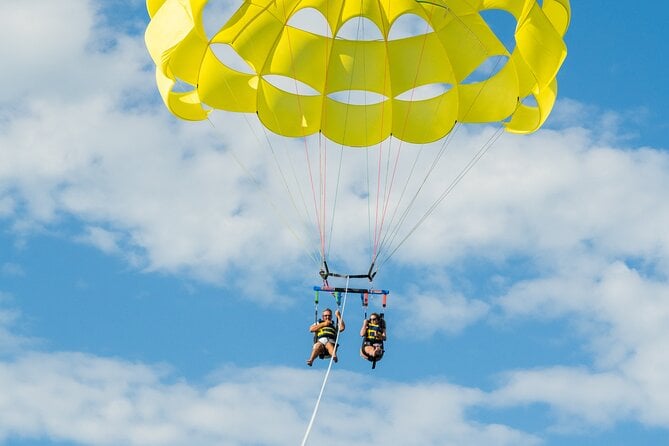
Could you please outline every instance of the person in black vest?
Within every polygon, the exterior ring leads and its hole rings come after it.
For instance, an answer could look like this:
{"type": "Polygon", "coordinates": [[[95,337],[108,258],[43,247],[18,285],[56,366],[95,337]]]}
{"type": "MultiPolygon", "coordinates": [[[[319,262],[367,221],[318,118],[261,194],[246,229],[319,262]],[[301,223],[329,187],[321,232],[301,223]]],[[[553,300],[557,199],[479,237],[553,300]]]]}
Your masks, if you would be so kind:
{"type": "Polygon", "coordinates": [[[335,344],[337,336],[337,332],[343,332],[345,329],[345,324],[338,309],[335,314],[338,320],[338,327],[332,319],[332,310],[328,308],[323,311],[321,320],[311,325],[309,329],[315,336],[314,345],[310,356],[307,362],[307,366],[312,366],[314,359],[318,356],[322,358],[331,355],[334,362],[338,361],[336,354],[336,348],[335,344]]]}
{"type": "Polygon", "coordinates": [[[364,320],[360,333],[363,338],[363,341],[360,352],[362,357],[370,361],[375,362],[381,359],[384,353],[384,342],[386,338],[386,329],[385,320],[376,313],[372,313],[369,318],[364,320]]]}

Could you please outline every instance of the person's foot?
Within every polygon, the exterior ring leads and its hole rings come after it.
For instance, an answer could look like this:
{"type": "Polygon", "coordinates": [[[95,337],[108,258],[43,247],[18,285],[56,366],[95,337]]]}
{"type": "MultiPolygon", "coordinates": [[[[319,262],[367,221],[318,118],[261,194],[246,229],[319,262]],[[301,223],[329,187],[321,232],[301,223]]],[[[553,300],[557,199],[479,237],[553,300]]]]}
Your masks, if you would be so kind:
{"type": "Polygon", "coordinates": [[[312,360],[307,360],[306,363],[309,367],[311,367],[313,362],[312,360]]]}
{"type": "Polygon", "coordinates": [[[339,357],[335,356],[334,355],[333,360],[336,364],[338,362],[338,358],[339,357]]]}

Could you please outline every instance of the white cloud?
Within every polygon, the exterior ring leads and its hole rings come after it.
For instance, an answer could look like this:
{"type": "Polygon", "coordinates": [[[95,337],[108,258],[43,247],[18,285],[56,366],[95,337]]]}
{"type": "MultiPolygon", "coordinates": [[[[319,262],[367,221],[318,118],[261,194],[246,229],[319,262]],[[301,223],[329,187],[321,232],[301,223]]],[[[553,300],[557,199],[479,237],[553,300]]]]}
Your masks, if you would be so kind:
{"type": "MultiPolygon", "coordinates": [[[[9,362],[0,363],[0,386],[3,390],[0,402],[0,438],[47,438],[96,445],[116,444],[141,445],[230,444],[295,445],[302,439],[319,386],[320,372],[273,367],[242,370],[227,367],[212,375],[209,386],[198,386],[173,378],[164,367],[139,364],[76,353],[26,353],[9,362]]],[[[538,445],[538,438],[502,425],[471,422],[465,419],[465,408],[480,404],[484,395],[480,392],[442,383],[410,385],[387,382],[371,386],[371,378],[344,372],[336,372],[309,441],[337,445],[359,444],[373,440],[388,444],[460,445],[538,445]],[[362,402],[358,397],[362,392],[369,398],[362,402]]]]}
{"type": "Polygon", "coordinates": [[[120,251],[119,244],[119,234],[97,227],[88,227],[83,235],[78,238],[79,241],[93,246],[108,254],[116,253],[120,251]]]}
{"type": "Polygon", "coordinates": [[[0,102],[15,111],[28,109],[37,98],[66,105],[78,102],[92,95],[109,98],[131,91],[151,91],[146,86],[152,77],[149,72],[138,72],[137,68],[145,63],[145,51],[140,39],[128,37],[118,33],[114,34],[101,26],[96,15],[98,8],[97,3],[91,0],[72,0],[65,3],[56,3],[46,0],[7,0],[0,5],[0,40],[11,43],[0,48],[0,56],[5,62],[1,79],[13,88],[4,88],[0,94],[0,102]]]}
{"type": "Polygon", "coordinates": [[[627,380],[615,373],[594,373],[578,368],[555,367],[553,368],[521,371],[510,373],[506,376],[506,385],[492,395],[491,404],[499,403],[506,406],[513,406],[521,404],[542,403],[548,404],[555,412],[562,429],[573,429],[585,426],[609,427],[616,422],[634,416],[637,409],[643,402],[643,398],[627,380]]]}
{"type": "Polygon", "coordinates": [[[11,44],[3,45],[0,54],[3,60],[12,62],[4,65],[2,77],[12,88],[3,89],[0,101],[24,104],[29,90],[44,95],[67,93],[71,94],[76,91],[75,87],[87,74],[81,65],[83,53],[93,25],[93,13],[90,2],[85,0],[76,0],[63,4],[40,0],[7,0],[0,7],[0,39],[11,44]]]}
{"type": "Polygon", "coordinates": [[[9,354],[14,353],[32,345],[35,340],[15,333],[18,319],[20,319],[21,313],[19,310],[9,307],[8,303],[13,302],[13,296],[7,292],[0,291],[0,354],[9,354]]]}
{"type": "Polygon", "coordinates": [[[669,358],[662,351],[669,342],[669,286],[664,279],[645,277],[620,261],[595,269],[570,268],[546,279],[529,280],[515,285],[500,302],[503,309],[516,317],[561,318],[571,321],[571,327],[576,330],[592,355],[594,361],[590,367],[566,367],[558,366],[545,369],[511,372],[505,379],[506,383],[496,396],[509,404],[542,402],[549,405],[569,420],[561,420],[568,425],[588,423],[609,425],[630,418],[655,426],[669,426],[669,401],[663,389],[669,386],[669,378],[659,371],[669,367],[669,358]]]}
{"type": "Polygon", "coordinates": [[[14,263],[10,262],[6,262],[0,265],[0,275],[16,277],[21,277],[25,276],[25,272],[21,265],[14,263]]]}
{"type": "Polygon", "coordinates": [[[403,295],[397,296],[392,296],[392,308],[401,312],[402,316],[394,330],[401,336],[423,339],[427,339],[442,333],[451,335],[458,334],[469,325],[482,320],[487,316],[490,306],[481,300],[467,298],[459,293],[431,285],[426,291],[416,288],[403,295]],[[436,290],[440,290],[437,294],[436,290]]]}
{"type": "Polygon", "coordinates": [[[549,261],[557,255],[561,258],[585,247],[605,257],[625,256],[647,256],[652,259],[665,257],[669,250],[667,232],[661,229],[669,219],[669,209],[660,192],[669,186],[669,157],[665,152],[650,150],[627,151],[594,144],[582,130],[572,129],[556,133],[548,130],[529,136],[504,136],[467,176],[439,210],[412,239],[410,244],[399,256],[430,260],[473,254],[491,259],[500,259],[519,254],[530,256],[540,261],[549,261]],[[638,218],[651,214],[654,218],[638,218]]]}

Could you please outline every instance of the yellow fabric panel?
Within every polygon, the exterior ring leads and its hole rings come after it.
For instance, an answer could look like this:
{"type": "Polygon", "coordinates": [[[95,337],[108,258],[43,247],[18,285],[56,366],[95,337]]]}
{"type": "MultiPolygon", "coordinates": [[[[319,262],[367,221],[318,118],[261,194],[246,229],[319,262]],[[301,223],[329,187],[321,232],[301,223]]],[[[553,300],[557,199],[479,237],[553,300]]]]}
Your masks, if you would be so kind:
{"type": "Polygon", "coordinates": [[[554,79],[560,66],[566,55],[566,47],[561,37],[553,27],[548,19],[536,3],[528,12],[527,16],[523,17],[519,23],[516,35],[518,43],[517,48],[528,65],[536,76],[537,82],[541,85],[547,85],[554,79]]]}
{"type": "Polygon", "coordinates": [[[514,65],[518,76],[518,96],[522,98],[528,95],[536,89],[536,79],[532,71],[518,51],[514,51],[511,56],[511,61],[514,65]]]}
{"type": "Polygon", "coordinates": [[[332,49],[327,69],[327,82],[324,93],[325,95],[335,92],[353,90],[366,90],[378,93],[386,96],[390,96],[390,82],[389,67],[386,52],[386,43],[379,41],[356,41],[336,39],[332,42],[332,49]]]}
{"type": "MultiPolygon", "coordinates": [[[[234,13],[227,22],[211,39],[212,43],[225,43],[234,42],[239,34],[243,32],[248,26],[260,17],[265,16],[265,8],[246,0],[234,13]]],[[[279,22],[281,21],[274,19],[279,22]]]]}
{"type": "Polygon", "coordinates": [[[390,135],[392,127],[392,112],[389,101],[365,106],[345,104],[326,97],[324,101],[322,132],[330,139],[338,143],[353,147],[367,147],[381,142],[390,135]]]}
{"type": "Polygon", "coordinates": [[[257,72],[261,72],[268,58],[272,53],[276,41],[283,31],[284,23],[271,14],[266,13],[266,11],[255,6],[245,9],[245,13],[236,24],[237,29],[229,29],[225,28],[212,39],[212,43],[229,43],[237,51],[239,55],[251,65],[257,72]]]}
{"type": "Polygon", "coordinates": [[[507,62],[501,70],[485,81],[471,84],[460,85],[458,89],[460,105],[458,119],[462,122],[475,123],[494,122],[502,120],[514,112],[518,101],[517,76],[513,63],[507,62]]]}
{"type": "Polygon", "coordinates": [[[155,14],[162,6],[165,2],[165,0],[146,0],[146,5],[149,16],[149,17],[153,17],[155,14]]]}
{"type": "Polygon", "coordinates": [[[207,43],[203,37],[203,30],[195,24],[194,18],[199,16],[206,2],[202,0],[166,0],[158,6],[158,2],[147,3],[150,12],[154,13],[145,34],[145,40],[148,51],[156,65],[156,80],[159,91],[166,105],[171,112],[183,119],[192,120],[206,119],[207,112],[201,104],[196,90],[188,92],[172,92],[178,78],[195,86],[198,77],[199,67],[198,55],[206,48],[207,43]]]}
{"type": "Polygon", "coordinates": [[[276,17],[280,21],[286,24],[299,8],[301,4],[302,0],[284,0],[280,1],[268,0],[257,0],[257,3],[266,7],[268,12],[276,17]]]}
{"type": "Polygon", "coordinates": [[[566,47],[562,38],[569,24],[570,8],[568,0],[545,0],[542,8],[534,0],[483,0],[483,8],[488,9],[503,9],[512,14],[518,22],[516,34],[516,47],[511,57],[517,70],[519,81],[519,95],[521,99],[528,94],[532,94],[537,103],[536,107],[519,104],[508,123],[504,124],[507,130],[518,133],[527,133],[535,131],[545,122],[555,102],[557,91],[556,75],[566,55],[566,47]]]}
{"type": "Polygon", "coordinates": [[[200,64],[205,51],[207,50],[207,45],[197,33],[192,32],[185,36],[178,46],[174,47],[169,53],[169,60],[167,63],[171,71],[172,75],[181,80],[194,86],[198,83],[198,79],[200,70],[200,64]]]}
{"type": "MultiPolygon", "coordinates": [[[[440,20],[440,17],[446,17],[450,19],[457,19],[460,17],[472,14],[476,14],[480,9],[477,4],[473,6],[470,1],[462,0],[420,0],[419,3],[429,16],[431,21],[440,20]]],[[[471,0],[475,3],[480,2],[480,0],[471,0]]]]}
{"type": "MultiPolygon", "coordinates": [[[[388,18],[387,20],[390,26],[403,14],[414,14],[424,19],[429,24],[431,20],[431,12],[425,8],[416,8],[416,0],[380,0],[388,18]]],[[[386,36],[388,30],[386,30],[386,36]]]]}
{"type": "MultiPolygon", "coordinates": [[[[340,1],[326,0],[299,0],[299,6],[295,8],[295,13],[301,10],[310,8],[314,9],[320,13],[328,23],[330,36],[335,35],[335,31],[340,28],[341,11],[343,7],[343,3],[340,1]]],[[[322,31],[322,34],[326,35],[328,34],[322,31]]]]}
{"type": "Polygon", "coordinates": [[[531,5],[532,3],[536,3],[535,0],[481,0],[480,10],[498,9],[509,12],[518,20],[523,10],[527,5],[531,5]]]}
{"type": "Polygon", "coordinates": [[[175,115],[182,119],[189,120],[201,120],[206,119],[208,112],[205,110],[200,102],[196,89],[189,92],[172,92],[175,83],[173,79],[164,75],[161,70],[156,70],[156,80],[159,91],[167,108],[175,115]]]}
{"type": "Polygon", "coordinates": [[[386,3],[388,0],[355,0],[351,1],[342,1],[343,6],[340,18],[340,22],[338,28],[342,26],[348,21],[353,18],[360,16],[364,17],[372,21],[384,35],[388,27],[388,22],[380,3],[386,3]]]}
{"type": "Polygon", "coordinates": [[[445,83],[454,84],[456,80],[450,65],[447,53],[436,34],[432,33],[427,35],[416,36],[405,39],[388,41],[388,64],[395,69],[390,70],[390,84],[393,98],[418,86],[436,83],[445,83]]]}
{"type": "Polygon", "coordinates": [[[438,140],[450,131],[456,123],[458,114],[458,97],[456,91],[452,90],[437,97],[426,100],[409,102],[397,100],[393,100],[393,135],[402,140],[414,143],[424,143],[438,140]]]}
{"type": "Polygon", "coordinates": [[[319,92],[323,92],[325,85],[326,69],[330,52],[331,40],[305,31],[287,26],[278,41],[274,52],[262,74],[277,74],[292,77],[307,84],[319,92]]]}
{"type": "Polygon", "coordinates": [[[528,133],[537,130],[544,122],[547,118],[557,97],[557,81],[554,79],[550,85],[533,94],[533,96],[537,103],[537,107],[532,106],[520,105],[510,121],[504,127],[509,131],[515,133],[528,133]]]}
{"type": "Polygon", "coordinates": [[[300,137],[315,133],[319,130],[321,121],[322,97],[298,95],[281,90],[261,78],[259,84],[257,107],[258,116],[262,123],[269,129],[274,132],[285,136],[300,137]]]}
{"type": "Polygon", "coordinates": [[[451,15],[438,22],[437,35],[448,56],[456,81],[461,82],[486,60],[492,55],[504,55],[508,53],[479,15],[473,16],[469,15],[453,20],[451,15]]]}
{"type": "Polygon", "coordinates": [[[350,146],[364,146],[380,142],[392,134],[401,139],[418,143],[432,141],[448,134],[456,119],[465,122],[504,122],[508,130],[521,133],[534,131],[542,125],[554,105],[557,90],[556,75],[566,56],[563,38],[569,24],[571,11],[567,0],[485,0],[246,0],[230,20],[209,39],[204,33],[202,14],[206,0],[146,0],[151,20],[146,32],[147,49],[156,64],[158,89],[171,112],[185,119],[205,119],[209,107],[234,111],[257,112],[262,122],[272,131],[288,136],[301,136],[320,131],[331,140],[350,146]],[[386,38],[393,23],[405,14],[414,14],[424,19],[435,32],[400,39],[375,41],[346,40],[336,37],[347,21],[361,16],[374,23],[386,38]],[[516,19],[515,46],[510,55],[479,13],[488,9],[498,9],[508,12],[516,19]],[[318,35],[287,25],[296,12],[306,8],[316,9],[328,21],[333,37],[318,35]],[[227,66],[215,56],[209,45],[229,44],[256,73],[241,73],[227,66]],[[471,84],[463,82],[492,56],[508,56],[505,67],[485,81],[471,84]],[[396,99],[402,93],[431,84],[450,84],[451,90],[439,96],[420,100],[406,101],[396,99]],[[351,90],[367,91],[381,95],[381,103],[358,105],[339,102],[330,95],[351,90]],[[291,93],[271,85],[264,77],[271,75],[294,79],[313,88],[315,94],[291,93]],[[193,92],[173,92],[177,80],[193,85],[193,92]],[[519,100],[529,96],[535,98],[536,106],[520,105],[519,100]]]}
{"type": "Polygon", "coordinates": [[[238,112],[256,112],[256,103],[258,76],[238,72],[221,63],[211,49],[207,50],[202,62],[200,77],[200,84],[198,90],[202,101],[211,107],[221,109],[238,112]]]}
{"type": "Polygon", "coordinates": [[[155,62],[158,69],[164,69],[169,59],[170,54],[193,29],[192,17],[188,10],[177,0],[167,0],[167,2],[156,12],[147,26],[145,33],[145,42],[148,51],[151,57],[155,62]]]}
{"type": "Polygon", "coordinates": [[[544,12],[551,22],[553,26],[561,37],[565,34],[570,22],[571,10],[570,5],[568,0],[544,0],[542,8],[544,12]]]}
{"type": "Polygon", "coordinates": [[[312,8],[320,12],[328,22],[333,30],[335,28],[340,16],[343,5],[342,2],[329,0],[299,0],[298,4],[295,9],[295,12],[308,8],[312,8]]]}

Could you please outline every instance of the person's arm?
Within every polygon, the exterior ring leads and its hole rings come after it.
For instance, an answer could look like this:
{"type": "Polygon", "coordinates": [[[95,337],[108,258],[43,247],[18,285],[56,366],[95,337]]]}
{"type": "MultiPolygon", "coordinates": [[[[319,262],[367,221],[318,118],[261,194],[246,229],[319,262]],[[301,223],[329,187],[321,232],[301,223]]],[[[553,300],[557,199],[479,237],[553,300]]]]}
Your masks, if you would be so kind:
{"type": "Polygon", "coordinates": [[[338,308],[335,313],[336,317],[337,317],[339,322],[339,326],[338,328],[339,332],[343,332],[345,329],[345,324],[340,311],[338,308]]]}
{"type": "Polygon", "coordinates": [[[316,332],[327,324],[327,322],[323,321],[324,322],[316,323],[312,324],[309,329],[310,332],[316,332]]]}
{"type": "Polygon", "coordinates": [[[360,336],[365,338],[367,330],[368,326],[368,320],[364,318],[362,327],[360,331],[360,336]]]}

